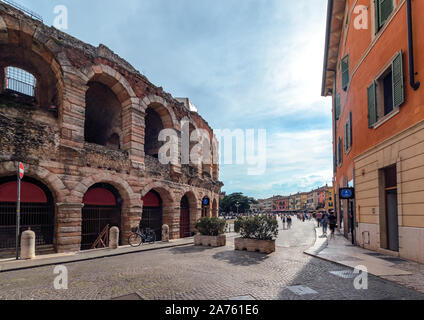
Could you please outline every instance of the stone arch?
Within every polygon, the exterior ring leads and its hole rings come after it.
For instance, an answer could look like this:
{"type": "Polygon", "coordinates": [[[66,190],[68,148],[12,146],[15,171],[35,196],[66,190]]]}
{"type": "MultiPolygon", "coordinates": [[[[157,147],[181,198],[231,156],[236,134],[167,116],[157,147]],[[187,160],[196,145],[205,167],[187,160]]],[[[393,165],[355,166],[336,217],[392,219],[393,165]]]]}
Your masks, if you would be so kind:
{"type": "Polygon", "coordinates": [[[9,66],[19,68],[30,73],[37,79],[36,98],[36,103],[43,108],[49,108],[56,111],[61,110],[63,98],[63,71],[58,57],[61,49],[52,39],[35,30],[36,26],[23,19],[18,20],[14,17],[6,16],[4,18],[0,16],[0,91],[5,87],[4,78],[4,68],[9,66]]]}
{"type": "Polygon", "coordinates": [[[162,223],[169,226],[169,230],[170,239],[177,239],[179,236],[179,216],[176,203],[174,194],[172,190],[165,184],[156,180],[155,182],[152,182],[145,186],[141,192],[141,200],[151,191],[155,191],[160,197],[162,201],[162,223]]]}
{"type": "Polygon", "coordinates": [[[119,193],[122,199],[121,214],[121,230],[120,234],[123,243],[128,238],[131,233],[131,229],[137,226],[140,221],[140,213],[142,209],[142,205],[141,200],[138,194],[134,193],[130,185],[123,179],[116,175],[105,173],[99,174],[84,178],[73,190],[70,198],[73,202],[81,204],[83,203],[83,198],[90,187],[96,184],[101,183],[111,184],[119,193]]]}
{"type": "MultiPolygon", "coordinates": [[[[100,234],[104,231],[106,227],[116,227],[122,230],[122,226],[125,221],[123,215],[122,197],[120,192],[111,183],[96,183],[90,187],[84,195],[81,216],[81,250],[90,250],[100,234]]],[[[121,231],[121,245],[124,244],[124,238],[121,231]]]]}
{"type": "Polygon", "coordinates": [[[147,195],[147,193],[151,191],[152,190],[154,190],[159,193],[163,201],[167,201],[173,203],[175,202],[175,198],[171,190],[164,183],[157,181],[156,182],[152,182],[145,186],[141,192],[141,198],[142,198],[147,195]]]}
{"type": "MultiPolygon", "coordinates": [[[[198,204],[199,202],[196,193],[191,190],[187,189],[189,190],[185,190],[180,200],[179,210],[180,224],[180,229],[183,222],[181,218],[181,214],[183,214],[181,206],[181,200],[185,197],[187,198],[189,207],[189,228],[190,236],[195,230],[195,225],[198,219],[200,218],[199,213],[199,208],[198,204]]],[[[180,238],[181,236],[181,231],[180,233],[180,238]]]]}
{"type": "Polygon", "coordinates": [[[178,122],[174,112],[166,100],[159,96],[154,95],[150,95],[145,97],[141,102],[141,106],[145,112],[148,108],[152,108],[156,113],[158,113],[162,120],[163,124],[165,128],[172,128],[178,131],[182,130],[178,122]]]}
{"type": "Polygon", "coordinates": [[[135,94],[131,86],[124,76],[123,76],[117,71],[109,66],[102,64],[92,65],[88,67],[81,68],[80,71],[83,77],[83,80],[87,83],[91,81],[99,82],[110,88],[113,91],[123,107],[133,104],[139,105],[139,100],[135,94]]]}
{"type": "MultiPolygon", "coordinates": [[[[114,107],[113,110],[114,117],[106,127],[105,132],[106,137],[98,140],[106,141],[105,145],[109,145],[113,139],[113,141],[119,140],[119,147],[123,150],[129,151],[133,160],[141,162],[144,155],[143,145],[144,143],[144,137],[142,133],[143,121],[143,113],[144,111],[140,105],[140,100],[135,94],[128,80],[116,70],[107,65],[99,64],[82,68],[79,70],[82,76],[82,80],[87,84],[86,101],[87,103],[87,93],[89,95],[90,85],[95,84],[101,84],[104,88],[101,90],[108,91],[119,101],[120,107],[114,107]],[[119,139],[115,136],[118,135],[119,139]]],[[[90,118],[90,115],[87,115],[87,105],[83,105],[86,112],[85,119],[90,118]]],[[[116,149],[116,144],[112,146],[116,149]]]]}
{"type": "MultiPolygon", "coordinates": [[[[25,176],[28,176],[40,181],[48,187],[52,195],[55,202],[58,203],[64,202],[68,195],[69,191],[63,183],[57,176],[46,169],[41,167],[23,163],[25,168],[25,176]]],[[[18,162],[10,161],[0,163],[0,176],[7,176],[16,175],[17,170],[18,166],[18,162]]]]}
{"type": "Polygon", "coordinates": [[[141,206],[141,202],[137,194],[134,193],[130,185],[123,179],[119,176],[107,173],[101,173],[96,175],[95,175],[84,178],[73,190],[71,193],[73,195],[79,199],[78,203],[82,203],[83,196],[91,186],[100,183],[106,183],[111,185],[117,189],[122,197],[124,208],[138,207],[139,209],[141,206]]]}

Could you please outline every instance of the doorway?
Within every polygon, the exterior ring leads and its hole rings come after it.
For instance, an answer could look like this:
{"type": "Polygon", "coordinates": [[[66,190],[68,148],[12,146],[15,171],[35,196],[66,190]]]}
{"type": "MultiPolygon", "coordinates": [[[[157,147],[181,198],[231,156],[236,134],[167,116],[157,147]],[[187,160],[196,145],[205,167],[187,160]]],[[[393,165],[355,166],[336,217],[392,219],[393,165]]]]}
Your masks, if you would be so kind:
{"type": "Polygon", "coordinates": [[[396,165],[394,165],[381,170],[383,176],[384,186],[383,195],[384,193],[384,210],[382,210],[380,218],[380,228],[382,237],[381,241],[382,247],[391,251],[398,252],[399,250],[399,233],[398,210],[398,202],[397,179],[397,172],[396,165]]]}
{"type": "Polygon", "coordinates": [[[180,218],[180,238],[184,238],[189,237],[191,236],[190,229],[190,213],[189,202],[187,196],[184,196],[181,201],[180,218]]]}
{"type": "Polygon", "coordinates": [[[155,233],[157,242],[162,240],[162,228],[163,224],[162,211],[162,201],[160,195],[154,191],[150,191],[143,199],[143,207],[142,218],[139,226],[143,229],[147,228],[152,229],[155,233]]]}

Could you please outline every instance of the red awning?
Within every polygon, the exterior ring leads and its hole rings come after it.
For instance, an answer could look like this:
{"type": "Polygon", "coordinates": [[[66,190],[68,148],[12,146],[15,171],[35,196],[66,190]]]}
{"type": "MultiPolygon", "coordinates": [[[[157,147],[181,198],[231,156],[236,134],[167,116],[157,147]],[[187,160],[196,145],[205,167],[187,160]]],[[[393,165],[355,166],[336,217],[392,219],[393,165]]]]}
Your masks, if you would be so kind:
{"type": "MultiPolygon", "coordinates": [[[[48,203],[47,198],[44,192],[41,188],[34,184],[28,182],[22,181],[21,184],[21,203],[48,203]]],[[[17,181],[9,182],[0,185],[0,202],[17,202],[17,181]]]]}
{"type": "Polygon", "coordinates": [[[161,206],[160,202],[160,198],[154,193],[153,192],[149,192],[142,200],[143,200],[143,206],[146,207],[151,207],[156,208],[161,206]]]}
{"type": "Polygon", "coordinates": [[[93,188],[93,189],[88,190],[83,199],[83,203],[86,205],[91,205],[112,206],[116,206],[116,199],[113,193],[110,191],[106,189],[102,188],[93,188]]]}

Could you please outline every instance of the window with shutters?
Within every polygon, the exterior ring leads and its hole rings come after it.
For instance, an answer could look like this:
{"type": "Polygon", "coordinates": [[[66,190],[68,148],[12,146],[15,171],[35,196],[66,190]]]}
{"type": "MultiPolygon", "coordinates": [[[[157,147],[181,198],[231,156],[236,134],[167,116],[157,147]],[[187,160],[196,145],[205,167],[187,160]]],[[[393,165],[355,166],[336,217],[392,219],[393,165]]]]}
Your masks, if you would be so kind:
{"type": "Polygon", "coordinates": [[[375,0],[375,12],[376,30],[376,34],[382,28],[394,10],[394,0],[375,0]]]}
{"type": "Polygon", "coordinates": [[[369,127],[374,127],[378,124],[383,122],[394,114],[404,102],[404,86],[403,73],[402,52],[399,52],[392,61],[389,67],[381,73],[377,79],[367,88],[368,102],[368,111],[369,127]]]}
{"type": "Polygon", "coordinates": [[[343,148],[342,144],[342,140],[341,137],[339,137],[337,147],[337,165],[339,168],[342,164],[343,160],[342,158],[343,156],[342,148],[343,148]]]}
{"type": "Polygon", "coordinates": [[[341,111],[341,95],[339,92],[336,96],[335,101],[335,114],[336,120],[338,120],[340,119],[341,111]]]}
{"type": "Polygon", "coordinates": [[[350,152],[352,145],[352,112],[350,112],[348,118],[348,119],[344,127],[344,150],[346,154],[350,152]]]}
{"type": "Polygon", "coordinates": [[[349,66],[349,55],[346,55],[341,61],[341,67],[342,84],[342,88],[345,92],[347,90],[349,83],[350,79],[349,66]]]}

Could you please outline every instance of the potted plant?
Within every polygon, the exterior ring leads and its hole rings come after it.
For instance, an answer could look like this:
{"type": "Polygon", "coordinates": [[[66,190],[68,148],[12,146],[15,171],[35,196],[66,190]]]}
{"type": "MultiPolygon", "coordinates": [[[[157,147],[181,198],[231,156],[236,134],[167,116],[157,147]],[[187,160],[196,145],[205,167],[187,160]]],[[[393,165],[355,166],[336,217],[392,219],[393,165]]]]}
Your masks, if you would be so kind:
{"type": "Polygon", "coordinates": [[[194,241],[196,246],[205,246],[218,247],[226,245],[226,237],[224,233],[225,231],[226,221],[222,219],[215,217],[210,218],[206,217],[202,217],[196,224],[195,227],[199,233],[194,237],[194,241]]]}
{"type": "Polygon", "coordinates": [[[235,250],[239,250],[241,251],[246,250],[250,252],[259,252],[269,254],[275,251],[275,239],[278,235],[278,221],[268,216],[252,216],[254,217],[238,218],[235,223],[235,232],[240,233],[241,237],[235,239],[235,250]]]}

